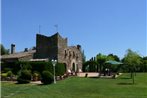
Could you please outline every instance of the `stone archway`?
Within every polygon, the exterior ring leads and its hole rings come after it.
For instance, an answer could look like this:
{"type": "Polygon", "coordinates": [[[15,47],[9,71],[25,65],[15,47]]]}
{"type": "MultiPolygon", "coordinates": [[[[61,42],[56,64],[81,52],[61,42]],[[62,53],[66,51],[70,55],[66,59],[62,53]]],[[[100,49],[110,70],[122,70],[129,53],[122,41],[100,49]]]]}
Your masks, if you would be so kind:
{"type": "Polygon", "coordinates": [[[76,64],[74,63],[72,63],[72,71],[75,72],[76,72],[76,64]]]}
{"type": "Polygon", "coordinates": [[[72,60],[71,65],[71,71],[73,72],[77,72],[77,64],[75,60],[72,60]]]}

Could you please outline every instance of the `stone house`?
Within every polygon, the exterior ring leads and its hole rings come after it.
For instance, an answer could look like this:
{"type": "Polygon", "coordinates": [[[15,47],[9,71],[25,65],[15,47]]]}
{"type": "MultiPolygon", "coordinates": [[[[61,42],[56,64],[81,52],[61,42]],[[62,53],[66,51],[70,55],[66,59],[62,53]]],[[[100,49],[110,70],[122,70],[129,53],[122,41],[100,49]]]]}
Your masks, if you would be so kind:
{"type": "Polygon", "coordinates": [[[28,50],[27,48],[22,52],[15,53],[15,46],[13,43],[11,46],[11,54],[7,55],[3,55],[1,56],[1,60],[4,62],[24,61],[51,61],[52,59],[56,59],[58,62],[63,63],[67,66],[66,67],[67,71],[72,71],[77,72],[81,71],[82,67],[82,56],[81,47],[80,45],[74,46],[69,46],[67,45],[68,41],[67,38],[62,38],[58,32],[57,33],[51,36],[46,36],[39,34],[36,35],[36,48],[34,49],[28,50]]]}

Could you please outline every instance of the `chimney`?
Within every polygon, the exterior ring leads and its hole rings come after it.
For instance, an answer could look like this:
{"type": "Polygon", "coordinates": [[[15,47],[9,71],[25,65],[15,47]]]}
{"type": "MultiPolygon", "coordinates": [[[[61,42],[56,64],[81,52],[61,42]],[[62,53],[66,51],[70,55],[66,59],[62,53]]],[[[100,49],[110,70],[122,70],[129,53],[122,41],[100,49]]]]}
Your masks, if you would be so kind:
{"type": "Polygon", "coordinates": [[[15,44],[11,44],[11,54],[15,53],[15,44]]]}
{"type": "Polygon", "coordinates": [[[28,48],[26,48],[25,47],[24,52],[28,52],[28,48]]]}
{"type": "Polygon", "coordinates": [[[81,50],[81,45],[77,45],[77,49],[81,50]]]}

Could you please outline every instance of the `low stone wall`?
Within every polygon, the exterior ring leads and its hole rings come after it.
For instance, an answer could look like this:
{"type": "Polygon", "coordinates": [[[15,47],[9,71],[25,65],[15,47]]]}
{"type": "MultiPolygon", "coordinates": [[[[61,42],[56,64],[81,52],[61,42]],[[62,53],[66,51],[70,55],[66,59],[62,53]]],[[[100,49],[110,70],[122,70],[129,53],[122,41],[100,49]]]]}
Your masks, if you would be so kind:
{"type": "Polygon", "coordinates": [[[87,74],[87,77],[98,77],[99,73],[89,72],[87,73],[78,73],[77,74],[78,77],[85,77],[86,75],[87,74]]]}

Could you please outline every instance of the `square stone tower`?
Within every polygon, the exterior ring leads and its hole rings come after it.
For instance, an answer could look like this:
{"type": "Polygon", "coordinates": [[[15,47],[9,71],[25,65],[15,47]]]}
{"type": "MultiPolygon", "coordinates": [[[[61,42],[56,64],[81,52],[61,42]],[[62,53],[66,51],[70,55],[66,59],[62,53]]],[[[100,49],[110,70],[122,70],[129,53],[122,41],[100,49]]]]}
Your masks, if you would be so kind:
{"type": "Polygon", "coordinates": [[[57,33],[53,35],[48,37],[43,35],[39,34],[36,35],[36,51],[35,58],[40,59],[46,59],[46,58],[50,60],[51,61],[52,59],[56,59],[58,62],[63,63],[66,65],[67,71],[70,70],[76,72],[77,72],[82,69],[82,58],[81,47],[80,45],[74,46],[67,46],[67,38],[62,38],[58,32],[57,33]]]}

